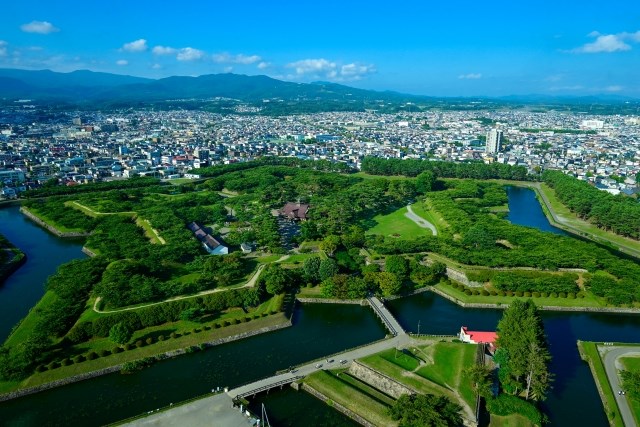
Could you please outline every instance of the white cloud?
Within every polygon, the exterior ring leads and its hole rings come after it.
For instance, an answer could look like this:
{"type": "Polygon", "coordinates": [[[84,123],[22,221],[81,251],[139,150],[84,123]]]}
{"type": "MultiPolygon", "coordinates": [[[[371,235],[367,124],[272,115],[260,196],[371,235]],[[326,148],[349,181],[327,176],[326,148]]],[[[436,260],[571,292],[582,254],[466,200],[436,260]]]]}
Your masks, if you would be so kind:
{"type": "Polygon", "coordinates": [[[120,66],[124,66],[128,65],[128,61],[123,59],[121,59],[116,61],[116,64],[120,66]]]}
{"type": "Polygon", "coordinates": [[[333,81],[350,81],[359,80],[366,75],[376,72],[375,66],[355,63],[342,64],[322,58],[317,59],[306,59],[293,62],[286,65],[287,68],[294,68],[295,74],[286,76],[290,79],[325,79],[333,81]]]}
{"type": "Polygon", "coordinates": [[[45,21],[35,21],[35,20],[29,23],[21,25],[20,27],[23,32],[31,33],[44,34],[48,34],[59,31],[59,29],[49,22],[45,21]]]}
{"type": "Polygon", "coordinates": [[[7,47],[8,43],[6,41],[0,40],[0,57],[8,55],[7,54],[7,47]]]}
{"type": "Polygon", "coordinates": [[[585,87],[581,85],[572,85],[570,86],[558,86],[550,87],[549,90],[552,91],[576,91],[585,89],[585,87]]]}
{"type": "Polygon", "coordinates": [[[223,53],[213,55],[213,61],[220,63],[228,63],[248,65],[261,61],[261,57],[257,55],[245,55],[243,54],[231,55],[225,52],[223,53]]]}
{"type": "Polygon", "coordinates": [[[223,71],[226,73],[231,73],[233,71],[233,67],[232,66],[229,66],[225,67],[223,71]]]}
{"type": "Polygon", "coordinates": [[[623,87],[619,85],[611,85],[604,88],[605,91],[610,92],[619,92],[623,90],[623,87]]]}
{"type": "Polygon", "coordinates": [[[153,54],[158,55],[172,55],[176,53],[177,49],[171,47],[165,46],[155,46],[152,50],[153,54]]]}
{"type": "Polygon", "coordinates": [[[595,38],[595,40],[580,47],[570,50],[571,53],[606,53],[626,51],[631,50],[632,46],[627,42],[633,42],[640,43],[640,31],[632,33],[624,32],[616,34],[602,34],[596,31],[594,31],[588,34],[589,37],[595,38]]]}
{"type": "Polygon", "coordinates": [[[473,79],[478,79],[482,78],[482,74],[480,73],[469,73],[467,74],[463,74],[458,76],[458,79],[470,79],[475,80],[473,79]]]}
{"type": "Polygon", "coordinates": [[[271,66],[272,65],[268,62],[262,61],[257,66],[258,69],[263,70],[271,66]]]}
{"type": "Polygon", "coordinates": [[[205,54],[203,51],[190,47],[187,47],[179,50],[177,56],[176,55],[177,60],[182,61],[190,61],[197,60],[203,58],[205,54]]]}
{"type": "Polygon", "coordinates": [[[144,39],[139,39],[129,43],[125,43],[122,47],[122,51],[123,50],[127,52],[142,52],[147,50],[147,41],[144,39]]]}
{"type": "Polygon", "coordinates": [[[161,64],[155,63],[151,68],[155,70],[161,69],[163,68],[161,64]]]}

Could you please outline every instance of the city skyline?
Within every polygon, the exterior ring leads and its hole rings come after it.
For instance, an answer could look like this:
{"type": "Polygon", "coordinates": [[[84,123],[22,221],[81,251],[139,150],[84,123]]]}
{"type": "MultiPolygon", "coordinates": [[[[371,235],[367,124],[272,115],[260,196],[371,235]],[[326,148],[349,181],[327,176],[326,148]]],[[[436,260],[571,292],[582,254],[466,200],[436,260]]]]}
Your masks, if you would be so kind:
{"type": "Polygon", "coordinates": [[[51,4],[39,1],[6,4],[0,20],[0,68],[47,69],[64,72],[81,69],[156,78],[178,75],[198,75],[231,72],[252,75],[264,74],[278,79],[297,82],[329,81],[366,89],[391,90],[412,94],[440,96],[571,95],[579,96],[605,94],[640,97],[640,83],[636,77],[640,56],[640,7],[629,1],[617,1],[606,6],[593,4],[569,5],[544,2],[534,8],[499,1],[490,8],[478,4],[430,5],[412,2],[375,8],[370,6],[325,2],[320,6],[287,2],[278,6],[249,2],[238,5],[203,5],[193,1],[181,2],[180,9],[162,7],[147,1],[131,3],[116,1],[106,7],[72,1],[51,4]]]}

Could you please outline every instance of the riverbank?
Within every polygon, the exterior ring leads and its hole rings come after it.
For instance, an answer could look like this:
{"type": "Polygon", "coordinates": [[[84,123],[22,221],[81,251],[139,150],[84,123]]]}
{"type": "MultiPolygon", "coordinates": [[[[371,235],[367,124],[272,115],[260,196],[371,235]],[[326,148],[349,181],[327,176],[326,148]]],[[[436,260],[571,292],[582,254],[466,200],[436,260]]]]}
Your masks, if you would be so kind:
{"type": "Polygon", "coordinates": [[[0,395],[0,402],[9,400],[92,378],[120,371],[124,364],[137,360],[151,358],[158,360],[174,357],[191,352],[200,350],[283,329],[292,326],[291,320],[283,313],[280,313],[251,321],[251,330],[243,331],[247,324],[231,325],[224,328],[225,336],[219,336],[223,330],[202,331],[200,339],[193,340],[193,336],[188,335],[156,343],[146,347],[138,348],[80,363],[74,364],[35,374],[25,380],[13,390],[0,395]],[[212,335],[216,336],[212,340],[212,335]]]}
{"type": "Polygon", "coordinates": [[[13,273],[26,262],[26,254],[19,249],[8,240],[4,236],[0,235],[0,252],[3,252],[0,258],[0,285],[13,273]]]}
{"type": "Polygon", "coordinates": [[[531,298],[539,309],[545,311],[570,312],[605,313],[618,314],[640,314],[640,308],[610,307],[584,306],[578,305],[579,299],[570,300],[568,299],[554,298],[561,301],[572,301],[572,305],[560,306],[562,305],[547,305],[543,302],[547,302],[553,298],[515,297],[496,297],[490,296],[486,297],[480,296],[474,296],[468,298],[483,299],[494,299],[499,298],[505,302],[489,303],[483,303],[462,301],[468,296],[460,292],[454,292],[454,290],[438,284],[429,288],[429,290],[446,299],[464,308],[502,309],[506,309],[511,301],[517,298],[531,298]]]}
{"type": "Polygon", "coordinates": [[[25,206],[20,207],[20,212],[31,220],[47,230],[53,234],[59,237],[66,238],[71,238],[86,237],[91,234],[87,232],[64,232],[60,230],[53,225],[47,222],[32,212],[28,209],[25,206]]]}
{"type": "Polygon", "coordinates": [[[532,189],[536,193],[536,197],[540,204],[544,214],[551,225],[568,233],[594,242],[612,248],[625,254],[630,255],[636,258],[640,258],[640,242],[602,230],[590,223],[580,219],[574,214],[556,198],[554,190],[543,183],[537,182],[521,181],[489,180],[495,182],[499,182],[505,185],[532,189]]]}

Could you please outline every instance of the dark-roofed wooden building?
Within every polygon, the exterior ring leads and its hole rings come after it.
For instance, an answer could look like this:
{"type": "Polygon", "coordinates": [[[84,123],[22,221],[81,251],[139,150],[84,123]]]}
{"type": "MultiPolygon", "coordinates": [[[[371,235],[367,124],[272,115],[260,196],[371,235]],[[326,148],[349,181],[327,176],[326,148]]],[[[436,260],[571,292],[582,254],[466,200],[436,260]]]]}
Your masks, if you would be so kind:
{"type": "Polygon", "coordinates": [[[283,216],[291,220],[296,221],[307,221],[307,214],[311,205],[298,203],[289,202],[278,212],[283,216]]]}

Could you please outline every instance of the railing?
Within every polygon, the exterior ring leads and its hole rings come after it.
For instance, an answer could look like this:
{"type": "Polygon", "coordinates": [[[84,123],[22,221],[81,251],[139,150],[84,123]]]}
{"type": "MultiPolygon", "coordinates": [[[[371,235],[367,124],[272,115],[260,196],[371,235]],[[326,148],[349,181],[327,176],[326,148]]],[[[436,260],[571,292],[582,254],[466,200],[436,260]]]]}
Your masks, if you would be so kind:
{"type": "Polygon", "coordinates": [[[276,387],[285,385],[296,381],[302,378],[302,376],[296,376],[294,377],[278,381],[274,383],[268,384],[246,392],[238,394],[234,398],[234,400],[239,398],[243,398],[249,396],[257,394],[263,391],[269,390],[276,387]]]}
{"type": "Polygon", "coordinates": [[[382,310],[373,302],[371,296],[366,299],[368,300],[370,305],[383,322],[387,328],[392,334],[393,335],[397,337],[398,333],[395,329],[382,310]]]}

